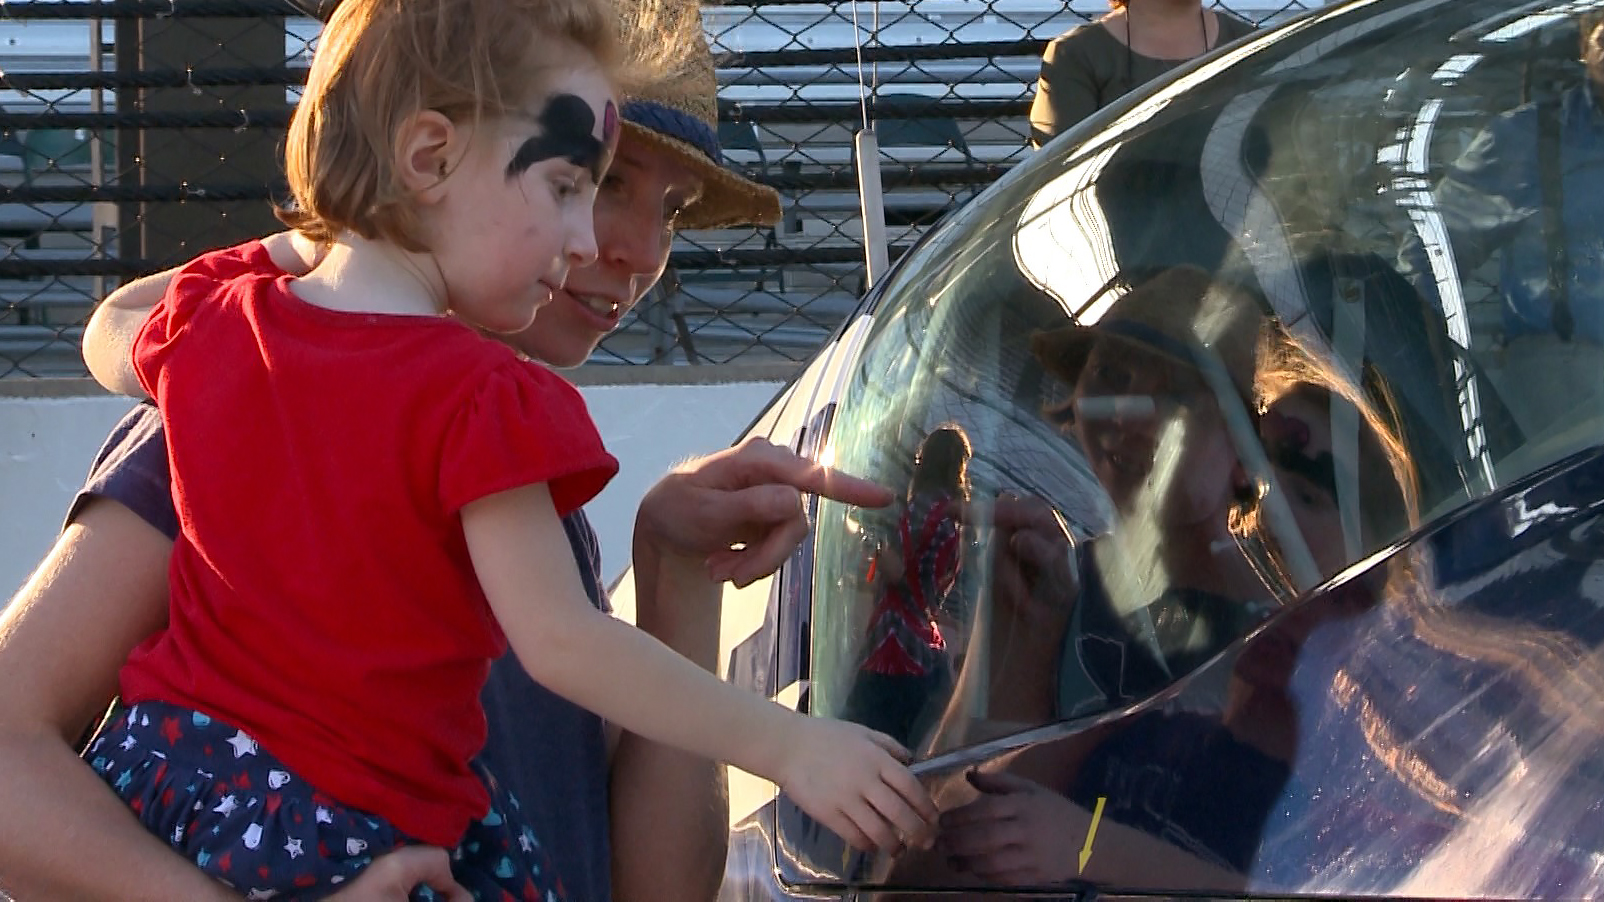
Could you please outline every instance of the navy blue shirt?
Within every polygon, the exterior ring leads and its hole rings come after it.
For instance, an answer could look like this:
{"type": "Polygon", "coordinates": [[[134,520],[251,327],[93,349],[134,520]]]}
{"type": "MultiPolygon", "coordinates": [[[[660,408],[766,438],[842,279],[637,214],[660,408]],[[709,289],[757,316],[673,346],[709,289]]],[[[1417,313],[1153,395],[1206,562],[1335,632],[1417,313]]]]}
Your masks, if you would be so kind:
{"type": "MultiPolygon", "coordinates": [[[[482,697],[490,731],[481,759],[519,802],[523,816],[552,853],[571,898],[607,902],[610,898],[608,767],[603,720],[552,693],[529,678],[510,651],[494,664],[482,697]]],[[[178,529],[172,497],[164,433],[154,406],[141,403],[117,425],[96,457],[87,480],[67,514],[69,524],[92,497],[118,501],[166,535],[175,539],[178,529]]],[[[598,609],[611,610],[601,584],[599,547],[595,533],[581,510],[564,519],[564,526],[587,593],[598,609]]]]}

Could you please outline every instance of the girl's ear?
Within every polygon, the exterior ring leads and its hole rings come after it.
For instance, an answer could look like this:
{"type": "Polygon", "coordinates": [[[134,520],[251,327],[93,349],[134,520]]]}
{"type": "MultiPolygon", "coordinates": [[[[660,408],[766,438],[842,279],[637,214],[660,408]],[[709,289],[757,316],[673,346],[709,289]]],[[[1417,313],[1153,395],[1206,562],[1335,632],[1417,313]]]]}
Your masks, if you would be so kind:
{"type": "Polygon", "coordinates": [[[398,181],[418,203],[427,204],[437,201],[444,192],[444,182],[461,158],[465,135],[446,115],[434,110],[422,110],[405,120],[397,134],[394,165],[398,181]]]}

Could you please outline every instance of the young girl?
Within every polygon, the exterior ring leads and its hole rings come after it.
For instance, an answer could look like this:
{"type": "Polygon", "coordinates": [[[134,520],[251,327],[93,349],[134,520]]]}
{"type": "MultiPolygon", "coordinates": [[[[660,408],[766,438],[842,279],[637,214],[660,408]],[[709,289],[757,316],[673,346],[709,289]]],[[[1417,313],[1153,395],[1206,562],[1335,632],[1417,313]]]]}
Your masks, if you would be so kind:
{"type": "Polygon", "coordinates": [[[181,533],[172,562],[170,626],[133,653],[120,678],[126,710],[91,752],[91,762],[147,826],[212,874],[253,895],[323,895],[389,847],[416,842],[455,849],[456,877],[479,895],[561,897],[560,864],[543,860],[540,837],[518,823],[517,803],[471,762],[485,734],[477,696],[490,661],[508,641],[536,681],[638,734],[725,761],[776,781],[808,812],[860,847],[925,838],[935,809],[889,738],[850,724],[808,718],[723,683],[586,602],[558,517],[592,497],[615,471],[574,388],[462,323],[504,332],[524,328],[568,270],[595,256],[590,203],[617,134],[612,11],[594,0],[346,0],[326,29],[287,141],[287,163],[301,231],[330,245],[323,263],[307,277],[267,276],[260,242],[204,256],[180,272],[153,311],[103,306],[86,335],[86,360],[107,387],[154,397],[166,426],[181,533]]]}
{"type": "Polygon", "coordinates": [[[941,704],[952,685],[952,666],[939,620],[949,609],[962,564],[963,523],[970,496],[968,466],[972,453],[969,439],[961,426],[950,422],[931,431],[919,445],[895,539],[882,549],[876,562],[877,596],[867,635],[867,652],[844,709],[844,718],[881,730],[904,743],[917,743],[927,709],[941,704]]]}

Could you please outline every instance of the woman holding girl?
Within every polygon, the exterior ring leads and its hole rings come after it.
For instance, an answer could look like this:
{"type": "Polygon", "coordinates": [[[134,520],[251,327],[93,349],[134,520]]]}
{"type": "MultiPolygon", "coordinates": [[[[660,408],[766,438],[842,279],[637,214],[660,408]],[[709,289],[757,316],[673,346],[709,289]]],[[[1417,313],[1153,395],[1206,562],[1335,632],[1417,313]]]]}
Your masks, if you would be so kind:
{"type": "MultiPolygon", "coordinates": [[[[306,232],[334,240],[324,263],[305,280],[264,274],[278,263],[262,244],[207,256],[181,273],[153,315],[114,306],[98,317],[93,369],[120,386],[153,389],[164,409],[184,530],[175,561],[173,625],[138,650],[123,679],[125,697],[138,705],[96,753],[114,760],[103,770],[150,824],[169,805],[165,771],[182,752],[264,760],[266,748],[289,749],[280,768],[211,775],[194,800],[250,849],[273,849],[264,827],[225,803],[246,782],[291,794],[263,797],[259,806],[359,835],[343,835],[357,865],[388,842],[458,842],[457,822],[507,820],[506,806],[474,821],[483,798],[506,798],[465,760],[482,728],[455,718],[461,691],[499,646],[498,624],[542,682],[637,729],[714,756],[739,745],[732,759],[773,776],[851,840],[891,845],[929,816],[927,800],[889,756],[895,744],[847,725],[805,721],[721,684],[579,602],[568,539],[556,517],[598,489],[612,467],[571,390],[439,315],[443,312],[506,331],[521,329],[572,268],[592,259],[588,206],[618,128],[604,66],[605,42],[575,40],[573,26],[498,20],[554,14],[501,3],[491,10],[463,4],[347,4],[328,30],[292,138],[291,165],[306,232]],[[420,86],[394,68],[408,53],[374,53],[371,35],[437,51],[420,86]],[[399,700],[418,708],[415,669],[428,666],[432,721],[400,727],[399,700]],[[335,179],[328,168],[365,144],[383,177],[335,179]],[[367,518],[309,509],[312,496],[356,493],[367,518]],[[332,806],[302,786],[308,773],[328,775],[356,805],[332,806]],[[353,136],[328,109],[394,118],[353,136]],[[385,587],[382,618],[362,611],[357,587],[385,587]],[[346,546],[383,522],[385,553],[346,546]],[[367,694],[311,708],[333,682],[367,694]],[[674,704],[645,704],[635,682],[668,689],[674,704]],[[390,105],[355,102],[366,91],[395,91],[402,99],[390,105]],[[222,357],[231,368],[204,380],[200,359],[222,357]],[[585,660],[594,655],[616,671],[599,680],[585,660]],[[254,492],[259,521],[236,517],[254,492]],[[427,774],[424,759],[462,762],[427,774]],[[407,580],[389,572],[394,561],[407,561],[407,580]],[[424,811],[409,800],[426,795],[438,806],[424,811]],[[522,595],[530,583],[547,587],[536,600],[522,595]],[[461,599],[455,609],[440,599],[448,587],[461,599]],[[331,133],[299,145],[319,124],[331,133]],[[549,51],[531,68],[531,46],[549,51]],[[486,40],[493,52],[461,52],[486,40]],[[137,373],[124,366],[132,343],[137,373]]],[[[771,567],[795,536],[789,526],[707,561],[714,575],[748,581],[771,567]]],[[[332,883],[352,869],[280,825],[281,877],[332,883]],[[334,873],[304,868],[314,852],[334,873]]],[[[550,872],[530,864],[512,879],[515,890],[555,888],[550,872]]],[[[738,490],[764,483],[761,468],[702,488],[738,490]]],[[[642,577],[673,583],[686,560],[676,556],[642,577]]],[[[528,853],[540,836],[503,832],[528,853]]],[[[782,481],[784,464],[774,459],[767,482],[782,481]]],[[[505,888],[500,859],[488,871],[505,888]]]]}
{"type": "MultiPolygon", "coordinates": [[[[233,895],[144,830],[75,754],[73,744],[115,691],[116,672],[132,647],[167,620],[166,567],[177,526],[169,486],[164,434],[152,405],[136,406],[108,439],[51,555],[0,618],[0,729],[0,795],[13,816],[0,824],[0,885],[20,898],[223,899],[233,895]],[[54,839],[70,829],[98,851],[88,859],[54,839]]],[[[587,900],[712,899],[720,883],[727,827],[720,766],[616,728],[532,682],[510,652],[497,661],[483,695],[490,731],[482,759],[516,797],[559,861],[570,895],[587,900]]],[[[712,57],[698,35],[690,34],[683,71],[639,88],[625,102],[618,149],[594,203],[598,261],[574,271],[528,330],[504,338],[517,349],[554,367],[578,366],[663,272],[675,227],[702,228],[776,221],[780,213],[777,195],[718,165],[712,57]]],[[[807,529],[797,493],[804,490],[867,506],[889,501],[885,490],[816,466],[767,442],[755,441],[677,467],[644,498],[636,527],[636,605],[639,625],[709,671],[716,667],[720,587],[691,562],[737,542],[771,549],[771,569],[807,529]]],[[[442,850],[408,847],[378,858],[339,898],[399,898],[422,877],[450,875],[442,850]]],[[[592,603],[606,611],[595,536],[581,510],[563,520],[592,603]]],[[[315,246],[277,235],[267,241],[274,267],[303,275],[315,263],[315,246]]],[[[159,298],[172,272],[137,281],[118,291],[159,298]]]]}

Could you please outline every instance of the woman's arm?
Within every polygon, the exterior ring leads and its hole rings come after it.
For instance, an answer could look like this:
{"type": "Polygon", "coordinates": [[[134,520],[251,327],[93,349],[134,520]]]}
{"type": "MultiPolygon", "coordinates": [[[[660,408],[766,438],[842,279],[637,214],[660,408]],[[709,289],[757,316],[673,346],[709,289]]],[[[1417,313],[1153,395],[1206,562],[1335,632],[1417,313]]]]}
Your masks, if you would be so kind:
{"type": "MultiPolygon", "coordinates": [[[[687,462],[660,480],[642,500],[635,526],[633,563],[638,626],[706,671],[717,673],[722,585],[708,576],[707,559],[736,545],[766,550],[767,556],[746,562],[751,571],[773,572],[808,532],[802,494],[816,494],[864,507],[882,507],[893,498],[886,488],[824,468],[768,441],[753,439],[733,448],[687,462]]],[[[611,807],[614,899],[620,902],[673,898],[686,900],[715,899],[722,879],[728,834],[728,804],[724,768],[712,761],[630,733],[622,733],[612,762],[611,807]]]]}
{"type": "MultiPolygon", "coordinates": [[[[726,859],[728,831],[728,792],[725,768],[722,763],[620,730],[610,769],[610,821],[612,889],[614,902],[645,902],[670,897],[686,901],[717,898],[726,859]]],[[[722,587],[708,578],[702,560],[666,552],[637,528],[634,559],[638,627],[710,674],[717,671],[722,587]]]]}
{"type": "MultiPolygon", "coordinates": [[[[98,305],[86,329],[83,341],[83,355],[92,376],[109,390],[134,397],[142,397],[146,394],[132,371],[131,355],[134,339],[147,314],[161,299],[179,268],[175,267],[136,280],[116,289],[98,305]]],[[[261,241],[276,267],[291,275],[302,276],[315,268],[326,249],[297,232],[287,231],[268,236],[261,241]]]]}
{"type": "Polygon", "coordinates": [[[971,771],[967,779],[981,793],[974,801],[942,814],[938,854],[898,864],[896,878],[929,881],[950,867],[992,886],[1054,886],[1076,881],[1147,886],[1187,886],[1189,890],[1235,894],[1247,886],[1245,876],[1204,860],[1190,852],[1150,834],[1104,817],[1094,835],[1091,831],[1093,813],[1043,785],[1010,772],[988,773],[971,771]]]}
{"type": "Polygon", "coordinates": [[[87,506],[0,617],[0,739],[0,874],[0,888],[20,899],[228,899],[232,895],[145,830],[103,782],[76,755],[74,746],[115,694],[117,673],[132,647],[165,624],[167,612],[167,563],[172,543],[122,504],[97,500],[87,506]]]}
{"type": "Polygon", "coordinates": [[[103,387],[112,392],[138,398],[149,397],[134,371],[131,354],[135,339],[149,311],[160,298],[172,276],[172,270],[142,278],[115,292],[98,304],[86,327],[82,341],[82,350],[85,363],[90,373],[103,387]]]}
{"type": "MultiPolygon", "coordinates": [[[[461,513],[467,542],[481,585],[511,645],[533,679],[562,696],[638,734],[716,760],[726,760],[780,784],[802,808],[859,848],[894,848],[902,843],[899,834],[923,840],[936,813],[927,793],[891,753],[907,754],[888,738],[853,724],[809,718],[721,681],[644,632],[594,609],[586,601],[566,539],[545,484],[499,492],[468,504],[461,513]]],[[[746,552],[727,551],[714,554],[708,564],[713,574],[750,582],[746,552]]],[[[746,551],[762,554],[766,544],[746,551]]]]}

